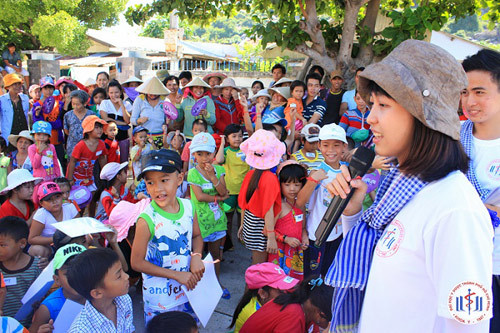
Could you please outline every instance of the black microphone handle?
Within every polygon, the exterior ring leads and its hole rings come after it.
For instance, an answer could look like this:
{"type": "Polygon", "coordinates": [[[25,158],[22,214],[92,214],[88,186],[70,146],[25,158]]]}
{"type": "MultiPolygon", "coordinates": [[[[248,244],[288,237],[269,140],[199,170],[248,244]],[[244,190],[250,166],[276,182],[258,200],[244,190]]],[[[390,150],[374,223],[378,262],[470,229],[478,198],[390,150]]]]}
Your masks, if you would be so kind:
{"type": "MultiPolygon", "coordinates": [[[[315,233],[316,239],[314,243],[316,247],[320,248],[327,239],[331,232],[338,222],[344,210],[347,206],[356,189],[353,189],[349,184],[350,191],[345,199],[343,199],[339,196],[334,196],[321,220],[315,233]]],[[[352,179],[353,179],[361,175],[362,171],[349,167],[348,168],[352,179]]]]}

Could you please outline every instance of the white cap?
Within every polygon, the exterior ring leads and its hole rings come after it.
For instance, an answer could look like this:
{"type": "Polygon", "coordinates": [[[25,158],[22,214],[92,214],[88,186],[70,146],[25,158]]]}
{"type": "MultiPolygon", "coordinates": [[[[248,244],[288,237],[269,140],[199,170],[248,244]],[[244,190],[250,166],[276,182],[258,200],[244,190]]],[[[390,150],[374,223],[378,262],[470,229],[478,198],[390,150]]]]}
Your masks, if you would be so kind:
{"type": "Polygon", "coordinates": [[[319,140],[338,140],[343,142],[347,144],[346,133],[344,129],[338,125],[331,123],[333,124],[329,124],[322,127],[319,133],[319,140]]]}
{"type": "Polygon", "coordinates": [[[110,162],[105,165],[102,169],[100,174],[100,178],[109,181],[113,179],[120,171],[126,167],[128,167],[128,162],[124,162],[120,164],[115,162],[110,162]]]}
{"type": "Polygon", "coordinates": [[[315,142],[319,141],[319,133],[321,129],[319,125],[311,123],[304,126],[301,131],[301,135],[309,142],[315,142]]]}

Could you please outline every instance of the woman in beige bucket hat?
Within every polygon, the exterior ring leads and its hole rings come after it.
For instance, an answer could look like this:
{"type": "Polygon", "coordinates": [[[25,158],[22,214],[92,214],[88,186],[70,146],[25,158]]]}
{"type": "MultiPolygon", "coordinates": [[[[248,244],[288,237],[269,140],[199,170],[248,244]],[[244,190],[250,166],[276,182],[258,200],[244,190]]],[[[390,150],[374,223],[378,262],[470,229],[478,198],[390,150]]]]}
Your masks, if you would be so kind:
{"type": "Polygon", "coordinates": [[[488,332],[491,303],[478,303],[491,299],[492,247],[493,230],[489,215],[476,192],[463,173],[467,168],[467,158],[459,141],[460,124],[457,112],[461,90],[467,86],[467,78],[459,63],[449,54],[439,47],[423,41],[409,40],[402,43],[380,62],[369,66],[360,75],[359,93],[373,105],[368,119],[374,136],[375,150],[378,154],[397,158],[398,164],[392,168],[378,189],[374,204],[363,214],[361,207],[367,186],[360,180],[351,180],[348,169],[342,166],[342,171],[328,187],[332,195],[340,195],[343,199],[349,191],[349,184],[356,189],[342,217],[344,239],[324,282],[335,287],[331,332],[488,332]],[[464,296],[475,294],[475,306],[468,311],[464,296]]]}

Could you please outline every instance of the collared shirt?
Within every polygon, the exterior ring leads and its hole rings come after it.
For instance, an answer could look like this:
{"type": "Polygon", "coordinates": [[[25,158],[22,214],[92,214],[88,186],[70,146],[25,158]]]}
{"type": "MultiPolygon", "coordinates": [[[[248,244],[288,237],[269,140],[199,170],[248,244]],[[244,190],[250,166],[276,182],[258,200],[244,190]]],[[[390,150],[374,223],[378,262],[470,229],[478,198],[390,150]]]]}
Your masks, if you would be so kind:
{"type": "MultiPolygon", "coordinates": [[[[18,61],[22,61],[18,52],[14,52],[12,55],[9,51],[10,50],[5,50],[2,54],[3,61],[8,60],[11,65],[18,66],[18,61]]],[[[6,63],[2,62],[2,65],[6,63]]]]}
{"type": "Polygon", "coordinates": [[[123,333],[134,332],[135,328],[133,324],[133,311],[131,297],[127,294],[115,298],[114,302],[117,310],[117,323],[116,325],[101,313],[87,300],[84,307],[71,326],[69,333],[82,333],[87,332],[92,333],[96,332],[103,333],[123,333]]]}
{"type": "MultiPolygon", "coordinates": [[[[12,129],[14,118],[14,109],[12,101],[9,93],[8,92],[1,96],[0,97],[0,125],[1,135],[8,143],[8,136],[11,134],[20,134],[18,133],[13,133],[12,129]]],[[[22,106],[26,119],[28,119],[29,103],[29,97],[26,95],[21,93],[19,96],[21,100],[22,106]]]]}
{"type": "Polygon", "coordinates": [[[149,132],[149,134],[158,134],[163,133],[163,124],[165,124],[165,114],[163,111],[163,100],[160,96],[158,103],[154,107],[149,103],[144,95],[139,95],[135,100],[132,108],[131,123],[135,126],[137,126],[137,120],[142,117],[146,117],[149,119],[142,126],[146,128],[149,132]]]}
{"type": "Polygon", "coordinates": [[[320,114],[320,118],[317,123],[321,126],[322,120],[323,117],[326,111],[326,102],[323,100],[318,96],[316,96],[310,103],[306,105],[307,101],[307,96],[304,100],[304,108],[302,116],[307,120],[309,121],[313,116],[316,113],[320,114]]]}

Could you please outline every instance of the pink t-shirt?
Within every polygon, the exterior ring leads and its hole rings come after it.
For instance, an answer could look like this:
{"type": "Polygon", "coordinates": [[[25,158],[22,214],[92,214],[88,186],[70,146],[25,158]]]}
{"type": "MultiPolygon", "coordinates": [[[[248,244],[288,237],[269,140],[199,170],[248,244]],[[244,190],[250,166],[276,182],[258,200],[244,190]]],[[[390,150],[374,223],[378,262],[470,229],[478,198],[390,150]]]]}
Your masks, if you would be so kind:
{"type": "Polygon", "coordinates": [[[61,171],[55,148],[53,144],[49,144],[47,148],[40,154],[37,150],[37,146],[33,143],[28,149],[29,158],[33,167],[33,177],[42,177],[46,181],[50,181],[61,176],[61,171]]]}

